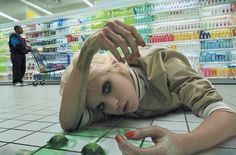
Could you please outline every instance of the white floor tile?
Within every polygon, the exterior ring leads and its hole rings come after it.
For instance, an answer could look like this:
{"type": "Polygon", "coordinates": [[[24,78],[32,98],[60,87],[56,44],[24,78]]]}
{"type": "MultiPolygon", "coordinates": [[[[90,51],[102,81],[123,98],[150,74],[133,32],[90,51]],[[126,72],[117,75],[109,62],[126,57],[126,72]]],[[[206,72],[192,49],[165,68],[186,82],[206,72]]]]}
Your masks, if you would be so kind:
{"type": "Polygon", "coordinates": [[[21,115],[21,114],[7,113],[2,114],[0,116],[1,118],[10,119],[14,118],[21,115]]]}
{"type": "Polygon", "coordinates": [[[186,115],[185,113],[187,120],[187,122],[195,122],[196,123],[205,121],[204,120],[204,119],[196,116],[191,112],[186,112],[186,115]]]}
{"type": "Polygon", "coordinates": [[[188,124],[190,131],[192,131],[198,127],[201,123],[199,122],[197,123],[188,123],[188,124]]]}
{"type": "Polygon", "coordinates": [[[48,122],[59,123],[59,117],[55,116],[47,116],[49,117],[45,117],[41,119],[40,119],[36,121],[48,122]]]}
{"type": "Polygon", "coordinates": [[[50,133],[42,133],[39,132],[35,133],[31,135],[25,137],[19,140],[15,141],[16,143],[25,144],[36,146],[40,146],[39,147],[47,144],[47,143],[54,134],[50,133]]]}
{"type": "Polygon", "coordinates": [[[29,155],[31,154],[39,148],[35,147],[22,145],[11,144],[7,144],[9,145],[6,145],[2,147],[0,147],[0,154],[3,155],[29,155]]]}
{"type": "Polygon", "coordinates": [[[131,128],[136,128],[147,127],[151,125],[153,121],[153,119],[133,119],[125,118],[118,126],[118,127],[131,128]]]}
{"type": "Polygon", "coordinates": [[[52,123],[40,122],[32,122],[25,125],[23,125],[21,126],[16,128],[16,129],[27,130],[36,131],[40,130],[44,128],[52,125],[52,123]]]}
{"type": "MultiPolygon", "coordinates": [[[[104,149],[107,154],[108,155],[122,155],[121,151],[120,151],[117,143],[115,139],[109,139],[103,138],[96,143],[99,144],[104,149]]],[[[137,147],[140,147],[141,143],[141,141],[129,141],[129,143],[130,143],[137,147]]]]}
{"type": "Polygon", "coordinates": [[[36,155],[81,155],[81,153],[74,152],[64,151],[51,149],[45,148],[44,148],[40,150],[33,154],[36,155]]]}
{"type": "Polygon", "coordinates": [[[152,125],[158,125],[164,128],[166,128],[172,131],[181,131],[188,132],[188,131],[187,127],[186,122],[174,122],[160,121],[154,121],[152,125]]]}
{"type": "Polygon", "coordinates": [[[229,148],[236,149],[236,136],[232,138],[231,138],[220,144],[215,147],[218,147],[229,148]]]}
{"type": "Polygon", "coordinates": [[[28,131],[12,130],[6,130],[8,131],[1,132],[0,135],[0,140],[6,142],[11,142],[16,140],[27,135],[31,134],[33,132],[28,131]]]}
{"type": "Polygon", "coordinates": [[[199,153],[193,154],[196,155],[236,155],[236,149],[231,149],[217,148],[211,148],[211,149],[204,151],[203,151],[199,153]]]}
{"type": "Polygon", "coordinates": [[[160,120],[165,121],[181,121],[185,122],[185,118],[184,114],[182,110],[172,113],[164,114],[166,115],[156,117],[155,121],[156,119],[156,121],[160,120]]]}
{"type": "Polygon", "coordinates": [[[51,115],[55,113],[55,112],[44,110],[39,110],[41,111],[36,111],[31,114],[40,115],[47,115],[45,116],[50,115],[51,115]]]}
{"type": "Polygon", "coordinates": [[[3,128],[13,128],[18,126],[21,125],[28,123],[28,121],[13,120],[7,120],[5,121],[0,123],[0,127],[3,128]]]}
{"type": "Polygon", "coordinates": [[[7,130],[8,129],[1,129],[0,127],[0,133],[7,130]]]}
{"type": "Polygon", "coordinates": [[[46,116],[41,115],[35,115],[25,114],[27,115],[22,115],[19,117],[13,119],[17,120],[15,119],[20,120],[26,120],[30,121],[37,120],[46,116]]]}
{"type": "Polygon", "coordinates": [[[120,117],[110,117],[110,118],[106,120],[101,122],[94,123],[90,126],[104,127],[115,127],[119,125],[122,120],[122,118],[120,117]]]}
{"type": "Polygon", "coordinates": [[[0,142],[0,147],[6,144],[8,143],[6,143],[0,142]]]}
{"type": "Polygon", "coordinates": [[[56,133],[60,133],[64,132],[63,129],[62,129],[60,124],[59,123],[55,124],[46,128],[45,128],[39,131],[49,132],[56,133]]]}

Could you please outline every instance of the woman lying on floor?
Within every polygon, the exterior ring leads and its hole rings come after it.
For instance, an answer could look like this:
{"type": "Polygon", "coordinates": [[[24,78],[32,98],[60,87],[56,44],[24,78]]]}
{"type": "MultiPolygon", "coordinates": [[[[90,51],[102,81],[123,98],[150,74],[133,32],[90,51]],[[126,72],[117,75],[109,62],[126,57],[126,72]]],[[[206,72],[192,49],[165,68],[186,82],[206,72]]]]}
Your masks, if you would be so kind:
{"type": "Polygon", "coordinates": [[[126,133],[127,139],[141,139],[150,136],[155,143],[155,145],[149,148],[138,148],[130,144],[122,137],[117,135],[116,140],[122,153],[126,155],[147,155],[188,155],[214,146],[227,139],[236,135],[236,114],[234,110],[224,104],[222,97],[212,85],[209,81],[201,77],[196,71],[192,69],[186,57],[178,52],[161,48],[152,50],[145,55],[140,56],[138,46],[146,46],[145,42],[134,27],[126,25],[119,21],[111,21],[106,24],[106,26],[89,37],[82,48],[80,54],[75,56],[72,64],[68,67],[63,75],[61,82],[61,91],[62,97],[60,113],[60,122],[63,129],[68,130],[75,130],[95,122],[106,119],[108,115],[123,115],[128,117],[145,118],[164,114],[175,110],[181,107],[187,107],[196,115],[206,120],[196,129],[188,133],[175,133],[165,128],[158,126],[151,126],[126,133]],[[97,54],[100,49],[109,50],[113,54],[97,54]],[[123,50],[124,57],[123,59],[117,49],[119,47],[123,50]]]}

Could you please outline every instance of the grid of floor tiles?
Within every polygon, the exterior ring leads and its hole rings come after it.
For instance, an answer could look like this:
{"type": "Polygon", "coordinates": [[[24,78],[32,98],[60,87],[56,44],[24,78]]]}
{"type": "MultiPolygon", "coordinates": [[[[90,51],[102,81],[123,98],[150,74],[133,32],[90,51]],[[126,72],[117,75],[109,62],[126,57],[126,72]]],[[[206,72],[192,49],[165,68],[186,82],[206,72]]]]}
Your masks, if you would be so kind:
{"type": "MultiPolygon", "coordinates": [[[[113,118],[105,122],[98,123],[88,127],[86,129],[76,132],[70,133],[66,133],[66,137],[70,140],[66,146],[56,150],[47,146],[47,141],[56,134],[63,132],[58,121],[59,110],[60,104],[59,87],[58,85],[54,86],[50,85],[51,86],[30,86],[22,87],[0,86],[0,155],[25,155],[29,154],[42,155],[71,155],[80,154],[81,151],[84,145],[90,142],[95,142],[99,144],[104,148],[108,155],[122,155],[114,139],[116,134],[124,134],[126,131],[140,127],[149,126],[155,124],[165,127],[175,132],[189,132],[198,126],[203,120],[194,116],[191,112],[180,110],[174,113],[151,119],[138,120],[125,118],[113,118]]],[[[199,155],[236,155],[236,137],[235,137],[213,148],[197,154],[199,155]]],[[[236,108],[236,97],[235,93],[236,89],[236,85],[216,85],[216,88],[220,90],[225,98],[225,102],[234,108],[236,108]]],[[[131,141],[129,142],[139,147],[147,147],[153,145],[150,138],[148,138],[143,141],[131,141]]]]}

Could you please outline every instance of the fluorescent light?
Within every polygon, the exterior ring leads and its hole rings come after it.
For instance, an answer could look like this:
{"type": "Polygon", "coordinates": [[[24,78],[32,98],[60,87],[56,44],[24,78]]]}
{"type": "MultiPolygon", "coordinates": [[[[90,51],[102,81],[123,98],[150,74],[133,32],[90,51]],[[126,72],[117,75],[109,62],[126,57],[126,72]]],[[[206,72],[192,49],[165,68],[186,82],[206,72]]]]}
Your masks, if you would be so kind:
{"type": "Polygon", "coordinates": [[[0,16],[4,17],[13,21],[19,21],[19,20],[8,15],[0,11],[0,16]]]}
{"type": "Polygon", "coordinates": [[[85,3],[91,7],[95,6],[88,0],[83,0],[85,3]]]}
{"type": "Polygon", "coordinates": [[[22,2],[32,7],[45,13],[51,15],[49,14],[53,14],[53,13],[47,10],[40,7],[39,6],[32,3],[26,0],[19,0],[22,2]]]}

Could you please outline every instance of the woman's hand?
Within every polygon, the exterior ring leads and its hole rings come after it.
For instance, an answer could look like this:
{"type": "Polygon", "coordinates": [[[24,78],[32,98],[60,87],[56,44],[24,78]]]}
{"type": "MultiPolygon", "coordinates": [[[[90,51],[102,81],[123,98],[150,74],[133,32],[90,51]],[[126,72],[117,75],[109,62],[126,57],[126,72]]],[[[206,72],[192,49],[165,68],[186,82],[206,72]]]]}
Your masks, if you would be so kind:
{"type": "Polygon", "coordinates": [[[122,152],[123,155],[185,155],[183,142],[186,135],[187,134],[181,134],[173,133],[173,132],[169,130],[156,125],[155,126],[151,126],[146,128],[143,128],[128,132],[124,135],[129,139],[136,140],[142,139],[146,137],[151,137],[153,142],[155,143],[155,145],[151,147],[147,148],[142,148],[136,147],[131,144],[128,143],[127,140],[123,139],[121,136],[117,135],[115,139],[118,143],[119,148],[122,152]]]}
{"type": "Polygon", "coordinates": [[[104,28],[91,35],[85,43],[83,47],[83,48],[87,50],[81,50],[84,51],[89,52],[93,56],[100,49],[106,50],[110,50],[114,56],[115,56],[118,61],[123,62],[126,60],[129,64],[135,63],[135,58],[136,58],[140,56],[138,48],[139,44],[140,45],[144,47],[146,45],[140,34],[139,34],[135,28],[136,27],[125,25],[125,24],[118,20],[114,20],[107,23],[104,28]],[[123,59],[117,49],[119,46],[122,50],[125,57],[123,59]],[[131,50],[130,52],[128,47],[130,46],[131,50]]]}

